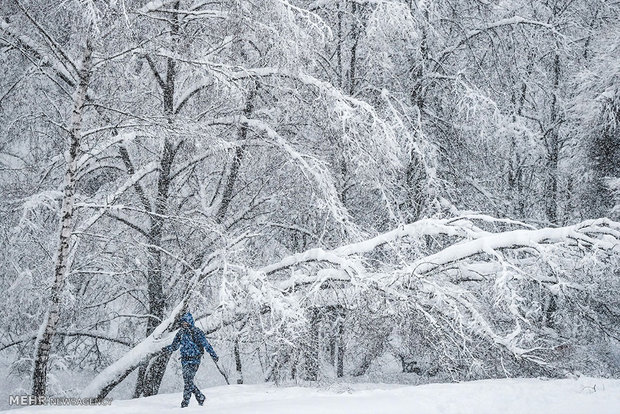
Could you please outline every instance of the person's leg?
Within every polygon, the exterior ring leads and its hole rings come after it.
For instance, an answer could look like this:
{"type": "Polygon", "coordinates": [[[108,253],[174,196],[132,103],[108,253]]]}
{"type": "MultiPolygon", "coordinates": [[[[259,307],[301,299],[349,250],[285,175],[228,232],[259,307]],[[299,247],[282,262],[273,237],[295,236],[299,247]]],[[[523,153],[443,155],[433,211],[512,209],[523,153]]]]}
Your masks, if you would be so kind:
{"type": "Polygon", "coordinates": [[[182,364],[182,371],[184,383],[184,387],[183,398],[181,405],[183,407],[187,407],[189,403],[192,393],[195,392],[195,386],[193,382],[194,377],[196,373],[196,369],[195,364],[182,364]]]}
{"type": "MultiPolygon", "coordinates": [[[[195,394],[195,398],[201,406],[204,402],[206,397],[204,396],[195,384],[194,383],[193,389],[193,393],[195,394]]],[[[199,367],[200,363],[196,363],[194,369],[194,374],[192,377],[192,381],[199,367]]]]}

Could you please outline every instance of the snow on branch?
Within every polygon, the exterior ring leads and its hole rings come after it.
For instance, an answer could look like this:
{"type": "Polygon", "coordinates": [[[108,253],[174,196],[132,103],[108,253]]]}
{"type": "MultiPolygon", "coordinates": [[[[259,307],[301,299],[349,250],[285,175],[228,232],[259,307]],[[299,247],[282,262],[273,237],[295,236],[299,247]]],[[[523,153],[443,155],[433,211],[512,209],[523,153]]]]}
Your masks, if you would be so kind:
{"type": "Polygon", "coordinates": [[[560,228],[547,228],[539,230],[518,230],[496,234],[492,234],[464,243],[453,245],[435,254],[419,259],[406,268],[405,272],[417,275],[424,275],[444,265],[459,261],[477,254],[488,253],[495,250],[502,249],[525,247],[536,247],[541,244],[558,243],[569,243],[581,241],[601,249],[610,250],[620,253],[620,244],[617,236],[618,224],[605,219],[588,221],[572,226],[560,228]],[[587,234],[595,230],[602,234],[612,237],[612,241],[607,238],[596,240],[587,234]]]}
{"type": "Polygon", "coordinates": [[[62,199],[62,192],[57,190],[46,190],[34,194],[21,200],[20,201],[22,212],[19,223],[19,227],[27,226],[32,228],[36,227],[33,220],[30,219],[30,216],[39,210],[47,210],[54,211],[58,210],[62,199]]]}
{"type": "Polygon", "coordinates": [[[247,124],[251,128],[264,132],[269,140],[277,147],[283,150],[292,159],[298,164],[302,172],[310,182],[314,182],[319,191],[322,195],[322,201],[327,204],[327,207],[338,222],[343,223],[349,223],[349,218],[346,209],[342,204],[336,190],[334,181],[326,164],[317,158],[310,155],[301,153],[294,148],[270,126],[266,123],[260,120],[241,117],[239,122],[247,124]]]}
{"type": "Polygon", "coordinates": [[[554,27],[551,25],[540,21],[536,21],[528,19],[518,16],[514,16],[514,17],[502,19],[487,25],[483,28],[472,30],[467,33],[467,37],[470,38],[475,36],[485,31],[505,26],[521,24],[525,24],[529,25],[540,26],[554,31],[554,27]]]}
{"type": "Polygon", "coordinates": [[[527,314],[532,311],[526,306],[520,288],[523,283],[547,284],[551,295],[564,287],[582,291],[586,288],[568,276],[560,277],[557,272],[569,274],[579,256],[597,257],[608,265],[606,257],[620,255],[620,224],[607,219],[592,220],[560,228],[531,229],[528,224],[476,214],[448,219],[425,219],[379,235],[364,241],[343,246],[329,251],[318,248],[295,254],[256,270],[246,269],[246,282],[235,287],[248,293],[228,293],[228,302],[244,297],[243,308],[253,307],[246,298],[253,298],[255,310],[265,306],[273,307],[274,299],[280,295],[287,300],[289,310],[296,307],[290,303],[292,296],[309,306],[321,306],[334,301],[345,307],[353,306],[348,297],[372,296],[371,292],[381,292],[382,297],[394,306],[422,313],[433,319],[438,312],[441,318],[454,321],[453,335],[478,335],[507,350],[515,356],[539,364],[545,363],[541,353],[550,346],[547,339],[531,334],[539,330],[527,314]],[[495,296],[492,306],[500,309],[501,318],[488,311],[487,297],[479,295],[485,289],[491,289],[489,296],[495,296]],[[493,232],[481,229],[474,221],[516,228],[493,232]],[[260,303],[266,289],[276,290],[268,303],[260,303]],[[429,249],[426,243],[429,237],[436,240],[437,247],[429,249]],[[546,270],[556,272],[555,276],[545,275],[546,270]],[[341,295],[328,293],[342,291],[341,295]]]}
{"type": "Polygon", "coordinates": [[[85,232],[101,218],[102,218],[109,209],[121,209],[124,207],[115,205],[122,195],[146,176],[156,171],[158,167],[158,163],[154,161],[151,162],[135,173],[117,189],[115,193],[107,196],[103,205],[97,204],[76,203],[76,207],[93,208],[99,209],[99,211],[87,220],[76,232],[77,233],[85,232]]]}
{"type": "Polygon", "coordinates": [[[478,237],[486,233],[475,226],[465,217],[460,217],[459,220],[451,219],[423,219],[414,223],[408,224],[394,230],[379,235],[364,241],[342,246],[330,251],[325,251],[319,248],[313,249],[287,257],[276,263],[263,267],[258,271],[268,274],[307,262],[316,261],[324,261],[339,264],[345,263],[345,258],[372,252],[377,247],[396,242],[401,239],[408,238],[420,239],[425,236],[436,236],[440,235],[464,237],[478,237]]]}
{"type": "MultiPolygon", "coordinates": [[[[309,74],[276,67],[250,68],[229,65],[207,60],[189,59],[167,50],[162,50],[157,54],[163,57],[170,58],[193,65],[199,65],[208,69],[213,76],[226,83],[233,83],[245,80],[264,78],[278,78],[295,82],[315,90],[321,98],[326,100],[332,112],[330,118],[342,131],[341,138],[343,142],[365,165],[388,170],[401,167],[401,148],[397,140],[396,128],[387,120],[380,116],[372,105],[365,101],[345,94],[341,90],[330,83],[319,79],[309,74]]],[[[183,103],[197,92],[207,86],[210,81],[197,83],[180,94],[179,99],[183,103]]]]}
{"type": "Polygon", "coordinates": [[[179,0],[154,0],[149,2],[135,12],[138,14],[143,14],[151,12],[157,11],[166,6],[171,5],[178,1],[179,0]]]}
{"type": "Polygon", "coordinates": [[[15,42],[15,46],[25,54],[29,56],[32,60],[36,60],[35,64],[45,67],[51,67],[58,77],[71,86],[75,86],[75,78],[73,73],[69,72],[65,66],[61,64],[54,54],[50,54],[46,53],[45,48],[27,36],[20,32],[11,25],[2,19],[0,19],[0,30],[7,34],[10,39],[15,42]]]}
{"type": "MultiPolygon", "coordinates": [[[[604,253],[598,260],[605,260],[606,255],[620,255],[620,223],[605,219],[592,220],[560,228],[530,229],[528,224],[474,214],[447,219],[424,219],[362,241],[327,250],[316,248],[289,256],[255,270],[244,265],[226,264],[220,294],[220,305],[200,323],[203,329],[210,333],[250,317],[255,319],[265,335],[290,343],[307,322],[305,309],[325,305],[337,301],[341,306],[354,307],[355,302],[345,298],[371,297],[378,292],[382,305],[392,309],[403,309],[403,316],[416,311],[432,323],[442,320],[448,323],[446,330],[455,336],[450,341],[467,341],[468,334],[486,338],[493,344],[505,348],[516,357],[540,364],[546,364],[542,354],[552,343],[542,335],[538,336],[535,324],[527,315],[531,311],[519,290],[521,280],[552,285],[548,292],[558,292],[557,288],[577,283],[543,275],[540,266],[571,267],[571,257],[588,255],[590,261],[598,251],[604,253]],[[477,226],[476,221],[501,227],[509,230],[492,232],[477,226]],[[454,276],[465,271],[479,276],[460,278],[454,276]],[[531,252],[538,252],[544,260],[535,260],[531,252]]],[[[183,298],[151,335],[116,362],[99,374],[82,392],[82,396],[102,398],[134,369],[155,355],[162,345],[171,339],[173,322],[188,302],[191,293],[201,276],[222,267],[215,262],[207,267],[193,270],[195,275],[183,298]]]]}
{"type": "MultiPolygon", "coordinates": [[[[317,0],[308,5],[308,10],[314,11],[339,2],[335,0],[317,0]]],[[[351,0],[352,3],[365,4],[387,4],[385,3],[401,4],[391,0],[351,0]]]]}
{"type": "MultiPolygon", "coordinates": [[[[82,175],[81,170],[92,168],[98,167],[90,165],[90,163],[94,163],[98,156],[99,156],[109,149],[120,143],[127,143],[132,141],[136,138],[137,134],[135,131],[113,135],[111,138],[98,144],[90,150],[84,151],[83,155],[77,160],[78,175],[82,175]]],[[[92,172],[92,169],[88,170],[92,172]]]]}
{"type": "Polygon", "coordinates": [[[542,22],[528,19],[518,16],[514,16],[514,17],[502,19],[487,25],[484,27],[468,31],[462,39],[457,44],[446,49],[439,54],[440,58],[437,60],[441,62],[449,55],[457,50],[466,43],[479,35],[502,27],[518,25],[529,25],[542,27],[552,32],[553,34],[562,36],[552,25],[542,22]]]}
{"type": "Polygon", "coordinates": [[[282,5],[291,12],[295,12],[304,17],[315,30],[316,32],[320,34],[324,41],[325,38],[324,33],[327,33],[327,37],[330,38],[332,37],[332,31],[330,27],[319,15],[315,13],[315,9],[309,8],[308,9],[300,7],[294,5],[290,2],[286,0],[275,0],[282,5]]]}
{"type": "Polygon", "coordinates": [[[80,70],[77,65],[63,49],[60,45],[47,31],[28,11],[18,0],[14,0],[17,5],[26,16],[31,23],[36,27],[44,39],[49,43],[52,54],[55,55],[61,64],[68,69],[72,69],[76,75],[80,72],[80,70]]]}

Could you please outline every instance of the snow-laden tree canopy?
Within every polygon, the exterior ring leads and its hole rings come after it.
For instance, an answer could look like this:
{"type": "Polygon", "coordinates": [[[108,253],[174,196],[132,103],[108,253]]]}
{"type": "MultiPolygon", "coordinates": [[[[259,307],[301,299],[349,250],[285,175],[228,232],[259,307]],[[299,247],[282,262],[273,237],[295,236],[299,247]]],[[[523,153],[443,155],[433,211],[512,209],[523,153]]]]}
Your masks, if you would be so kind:
{"type": "MultiPolygon", "coordinates": [[[[368,239],[329,250],[316,248],[286,257],[275,263],[256,269],[231,262],[222,263],[224,272],[217,309],[199,322],[206,332],[225,330],[236,322],[244,320],[243,329],[263,337],[279,354],[274,363],[281,369],[291,361],[278,359],[289,353],[300,353],[314,328],[308,311],[333,307],[345,308],[351,321],[358,318],[383,320],[386,337],[373,340],[386,342],[390,339],[406,340],[417,332],[409,330],[412,323],[426,326],[446,354],[440,358],[455,358],[451,343],[472,362],[483,359],[496,361],[503,355],[541,367],[554,364],[553,351],[575,340],[586,341],[594,335],[618,340],[616,289],[619,285],[618,274],[620,263],[620,224],[606,219],[592,220],[566,227],[537,229],[524,223],[481,215],[467,215],[446,219],[424,219],[368,239]],[[580,325],[580,333],[574,334],[575,324],[580,325]],[[607,276],[595,281],[594,274],[607,276]]],[[[180,303],[152,335],[99,375],[82,393],[89,397],[103,397],[108,388],[172,337],[163,331],[171,325],[184,305],[180,303]]],[[[369,331],[358,337],[352,336],[349,343],[368,341],[369,331]]],[[[192,291],[185,298],[191,301],[192,291]]]]}
{"type": "Polygon", "coordinates": [[[218,347],[227,351],[239,381],[248,368],[267,381],[312,380],[333,377],[372,375],[378,364],[393,367],[405,374],[456,379],[509,375],[559,375],[574,371],[619,376],[618,367],[618,189],[619,171],[618,3],[585,1],[460,1],[160,0],[76,1],[7,0],[0,14],[0,60],[5,68],[0,81],[0,289],[6,292],[0,319],[0,346],[16,385],[37,395],[66,392],[60,381],[48,381],[48,373],[82,371],[95,378],[81,393],[101,398],[134,372],[127,389],[135,397],[157,394],[170,358],[157,352],[177,327],[177,316],[190,308],[218,347]]]}

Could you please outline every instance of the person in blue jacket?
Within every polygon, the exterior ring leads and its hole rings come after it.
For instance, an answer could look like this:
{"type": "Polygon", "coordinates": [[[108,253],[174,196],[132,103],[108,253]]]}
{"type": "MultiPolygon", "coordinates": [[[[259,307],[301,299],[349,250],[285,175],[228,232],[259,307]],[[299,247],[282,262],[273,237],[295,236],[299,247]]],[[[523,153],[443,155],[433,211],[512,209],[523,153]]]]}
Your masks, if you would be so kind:
{"type": "Polygon", "coordinates": [[[162,348],[162,352],[172,352],[180,347],[180,356],[182,367],[182,373],[184,381],[184,386],[183,399],[181,403],[181,407],[187,407],[191,398],[193,392],[199,404],[202,406],[206,398],[197,387],[194,383],[194,378],[200,364],[202,356],[205,350],[210,354],[214,362],[218,362],[218,357],[206,338],[204,332],[194,325],[194,321],[191,313],[187,312],[181,318],[181,328],[177,333],[171,345],[166,346],[162,348]]]}

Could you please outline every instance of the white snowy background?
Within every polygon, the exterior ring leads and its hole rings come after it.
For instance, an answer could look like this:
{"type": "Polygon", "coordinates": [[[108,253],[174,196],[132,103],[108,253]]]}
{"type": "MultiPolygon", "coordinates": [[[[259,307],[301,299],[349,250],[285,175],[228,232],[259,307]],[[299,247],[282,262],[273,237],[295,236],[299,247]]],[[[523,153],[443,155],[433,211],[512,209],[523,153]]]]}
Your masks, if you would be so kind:
{"type": "MultiPolygon", "coordinates": [[[[228,412],[270,412],[580,413],[620,411],[620,41],[620,3],[608,0],[77,0],[3,0],[0,9],[0,409],[9,409],[9,394],[114,399],[112,407],[89,407],[90,412],[160,412],[180,406],[182,382],[178,356],[158,353],[174,337],[180,314],[190,310],[220,357],[219,367],[205,358],[196,378],[212,408],[228,412]]],[[[81,412],[82,407],[27,407],[24,412],[81,412]]]]}

